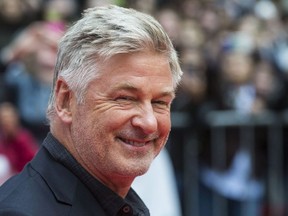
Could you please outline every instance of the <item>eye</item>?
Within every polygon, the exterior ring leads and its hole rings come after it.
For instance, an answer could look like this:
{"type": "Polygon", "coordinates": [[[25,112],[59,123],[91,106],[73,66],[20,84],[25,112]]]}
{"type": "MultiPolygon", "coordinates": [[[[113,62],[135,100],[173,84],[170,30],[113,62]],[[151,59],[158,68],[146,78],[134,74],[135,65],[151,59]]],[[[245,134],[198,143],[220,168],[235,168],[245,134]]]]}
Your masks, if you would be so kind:
{"type": "Polygon", "coordinates": [[[157,101],[153,101],[152,104],[157,105],[157,106],[163,108],[161,107],[165,108],[170,106],[170,102],[169,102],[162,100],[155,100],[157,101]]]}
{"type": "Polygon", "coordinates": [[[167,105],[167,102],[159,100],[158,101],[154,101],[153,103],[163,105],[167,105]]]}
{"type": "Polygon", "coordinates": [[[134,101],[137,99],[131,96],[126,96],[122,95],[124,96],[119,96],[114,100],[117,101],[134,101]]]}

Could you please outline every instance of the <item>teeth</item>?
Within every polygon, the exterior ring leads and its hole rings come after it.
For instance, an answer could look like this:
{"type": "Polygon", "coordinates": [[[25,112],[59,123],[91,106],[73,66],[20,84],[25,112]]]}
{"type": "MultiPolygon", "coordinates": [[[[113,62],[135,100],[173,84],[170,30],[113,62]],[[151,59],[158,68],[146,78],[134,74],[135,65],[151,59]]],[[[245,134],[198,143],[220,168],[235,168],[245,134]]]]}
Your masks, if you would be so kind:
{"type": "Polygon", "coordinates": [[[127,140],[123,140],[124,142],[128,144],[133,146],[140,147],[145,146],[146,143],[144,142],[138,142],[127,140]]]}

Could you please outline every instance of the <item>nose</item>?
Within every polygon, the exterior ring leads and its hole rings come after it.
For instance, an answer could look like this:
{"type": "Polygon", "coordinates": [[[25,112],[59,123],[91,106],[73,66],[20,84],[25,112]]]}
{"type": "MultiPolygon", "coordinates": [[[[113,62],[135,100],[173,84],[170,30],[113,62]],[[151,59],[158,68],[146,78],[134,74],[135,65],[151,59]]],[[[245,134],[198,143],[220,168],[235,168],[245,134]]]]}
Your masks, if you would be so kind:
{"type": "Polygon", "coordinates": [[[140,108],[138,113],[132,118],[132,125],[141,129],[144,133],[149,134],[153,133],[157,131],[157,119],[154,112],[153,108],[151,104],[144,105],[140,108]]]}

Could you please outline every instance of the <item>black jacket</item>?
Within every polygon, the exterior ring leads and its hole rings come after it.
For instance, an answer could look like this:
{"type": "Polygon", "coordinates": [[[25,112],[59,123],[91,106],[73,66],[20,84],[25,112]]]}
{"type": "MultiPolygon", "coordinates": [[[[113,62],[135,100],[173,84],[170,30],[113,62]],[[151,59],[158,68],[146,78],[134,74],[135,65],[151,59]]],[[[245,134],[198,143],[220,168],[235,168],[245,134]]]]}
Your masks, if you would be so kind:
{"type": "Polygon", "coordinates": [[[42,147],[34,158],[24,169],[20,174],[13,177],[0,187],[0,216],[67,216],[65,215],[74,216],[104,216],[106,215],[99,203],[85,185],[68,169],[61,164],[55,161],[44,147],[42,147]]]}

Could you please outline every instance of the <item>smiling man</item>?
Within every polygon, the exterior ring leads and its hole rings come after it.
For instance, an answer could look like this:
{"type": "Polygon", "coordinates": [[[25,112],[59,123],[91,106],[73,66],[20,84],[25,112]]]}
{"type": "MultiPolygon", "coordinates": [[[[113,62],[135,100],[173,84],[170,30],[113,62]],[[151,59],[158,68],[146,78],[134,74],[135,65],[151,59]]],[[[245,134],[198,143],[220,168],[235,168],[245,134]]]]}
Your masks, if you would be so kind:
{"type": "Polygon", "coordinates": [[[21,173],[8,181],[0,188],[0,215],[28,215],[32,216],[71,215],[100,216],[109,215],[149,215],[149,210],[130,186],[136,177],[145,173],[154,159],[165,145],[171,128],[170,115],[170,106],[175,95],[175,91],[182,74],[176,53],[170,40],[158,22],[150,16],[136,11],[115,6],[108,6],[88,9],[80,20],[71,26],[60,42],[57,61],[55,68],[54,83],[47,114],[50,121],[50,131],[36,157],[25,168],[21,173]]]}

